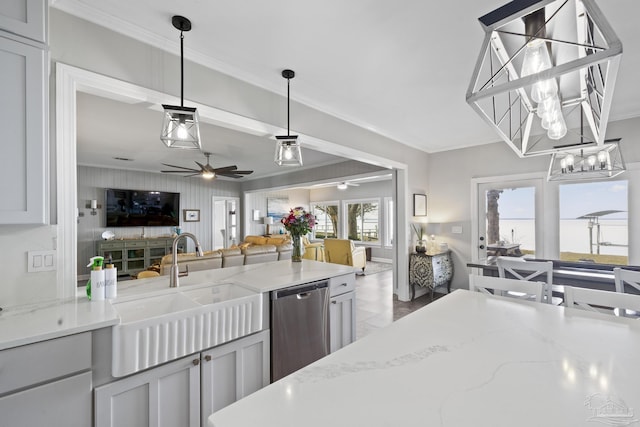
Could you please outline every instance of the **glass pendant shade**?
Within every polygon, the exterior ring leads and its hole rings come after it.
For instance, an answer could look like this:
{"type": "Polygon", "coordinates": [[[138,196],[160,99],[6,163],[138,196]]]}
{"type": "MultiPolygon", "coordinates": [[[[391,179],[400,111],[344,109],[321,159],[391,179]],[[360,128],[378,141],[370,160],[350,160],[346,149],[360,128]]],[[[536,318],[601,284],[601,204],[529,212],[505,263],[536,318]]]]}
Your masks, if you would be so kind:
{"type": "Polygon", "coordinates": [[[300,145],[297,140],[297,135],[290,136],[276,136],[277,140],[274,162],[280,166],[301,166],[303,165],[300,145]]]}
{"type": "Polygon", "coordinates": [[[199,118],[196,108],[184,107],[168,105],[163,104],[164,114],[161,135],[161,139],[166,146],[170,148],[195,149],[201,149],[200,135],[199,130],[199,118]]]}

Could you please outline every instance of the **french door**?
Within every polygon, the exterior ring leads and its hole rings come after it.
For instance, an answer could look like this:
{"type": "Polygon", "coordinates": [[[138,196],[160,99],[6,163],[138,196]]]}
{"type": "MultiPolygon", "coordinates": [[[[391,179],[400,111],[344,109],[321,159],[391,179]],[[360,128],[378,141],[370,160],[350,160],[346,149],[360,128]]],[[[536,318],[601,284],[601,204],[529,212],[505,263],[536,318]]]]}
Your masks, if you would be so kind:
{"type": "Polygon", "coordinates": [[[541,256],[541,252],[543,236],[542,220],[543,180],[538,178],[506,180],[503,178],[494,180],[488,179],[483,180],[477,179],[473,181],[476,205],[473,225],[474,235],[472,240],[475,247],[472,251],[472,258],[474,262],[482,262],[500,255],[517,256],[529,255],[535,257],[541,256]]]}

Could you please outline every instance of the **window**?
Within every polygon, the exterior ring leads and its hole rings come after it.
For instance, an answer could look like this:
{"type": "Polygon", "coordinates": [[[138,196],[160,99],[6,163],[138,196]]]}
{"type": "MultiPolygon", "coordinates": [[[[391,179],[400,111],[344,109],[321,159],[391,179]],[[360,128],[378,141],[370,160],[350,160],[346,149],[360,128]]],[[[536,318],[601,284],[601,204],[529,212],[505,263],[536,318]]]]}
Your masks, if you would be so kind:
{"type": "Polygon", "coordinates": [[[559,185],[559,206],[560,220],[559,247],[561,260],[628,265],[628,181],[624,180],[559,185]]]}
{"type": "Polygon", "coordinates": [[[338,222],[339,215],[338,204],[336,203],[324,202],[326,203],[318,203],[313,205],[313,214],[316,219],[316,225],[314,229],[314,238],[318,239],[331,238],[337,238],[338,222]]]}
{"type": "Polygon", "coordinates": [[[357,202],[346,202],[347,238],[354,241],[360,241],[364,243],[380,244],[380,235],[379,200],[366,200],[357,202]]]}

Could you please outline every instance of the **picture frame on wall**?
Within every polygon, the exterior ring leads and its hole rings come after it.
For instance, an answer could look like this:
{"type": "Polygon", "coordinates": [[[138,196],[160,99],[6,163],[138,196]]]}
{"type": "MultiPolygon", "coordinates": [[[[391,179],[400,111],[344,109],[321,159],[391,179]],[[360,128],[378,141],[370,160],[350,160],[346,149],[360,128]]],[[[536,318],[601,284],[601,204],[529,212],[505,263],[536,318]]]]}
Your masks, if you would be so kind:
{"type": "Polygon", "coordinates": [[[183,218],[184,222],[199,222],[200,220],[200,210],[198,209],[184,209],[183,212],[183,218]]]}
{"type": "Polygon", "coordinates": [[[413,216],[427,216],[427,198],[426,194],[413,194],[413,216]]]}
{"type": "Polygon", "coordinates": [[[267,197],[267,216],[272,217],[277,222],[283,217],[287,215],[290,209],[288,197],[267,197]]]}

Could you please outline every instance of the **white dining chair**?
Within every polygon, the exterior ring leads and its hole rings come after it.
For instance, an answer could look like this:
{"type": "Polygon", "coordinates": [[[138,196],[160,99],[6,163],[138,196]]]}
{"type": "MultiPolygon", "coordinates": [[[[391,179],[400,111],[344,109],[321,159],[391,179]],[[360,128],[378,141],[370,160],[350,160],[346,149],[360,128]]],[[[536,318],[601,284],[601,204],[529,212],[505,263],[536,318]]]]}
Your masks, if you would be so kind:
{"type": "Polygon", "coordinates": [[[585,288],[565,286],[565,303],[566,307],[583,309],[589,311],[617,315],[623,317],[638,317],[632,313],[640,313],[640,295],[628,294],[617,292],[598,290],[585,288]]]}
{"type": "Polygon", "coordinates": [[[627,270],[622,268],[617,267],[612,270],[614,271],[615,283],[616,292],[627,293],[626,290],[627,286],[634,288],[640,292],[640,271],[627,270]]]}
{"type": "Polygon", "coordinates": [[[495,295],[537,302],[542,302],[545,287],[545,283],[541,282],[523,281],[525,280],[503,278],[492,276],[484,276],[469,274],[469,290],[490,295],[495,295]]]}
{"type": "Polygon", "coordinates": [[[526,261],[522,258],[510,257],[498,257],[496,262],[497,264],[499,276],[503,278],[511,278],[526,281],[536,280],[545,282],[545,290],[543,298],[543,302],[558,305],[562,305],[562,299],[557,297],[555,299],[552,294],[553,274],[553,265],[552,261],[526,261]]]}

